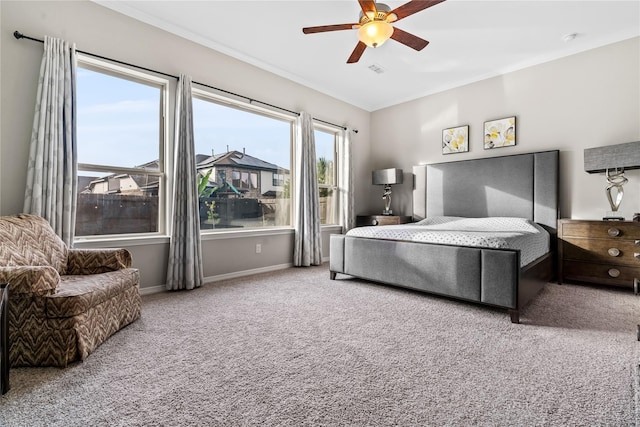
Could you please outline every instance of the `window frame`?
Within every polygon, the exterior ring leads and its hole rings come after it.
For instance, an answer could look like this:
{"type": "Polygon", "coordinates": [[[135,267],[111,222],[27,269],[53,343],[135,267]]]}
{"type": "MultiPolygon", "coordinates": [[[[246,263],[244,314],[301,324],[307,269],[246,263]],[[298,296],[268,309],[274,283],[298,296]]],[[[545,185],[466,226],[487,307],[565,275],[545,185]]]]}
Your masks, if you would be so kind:
{"type": "MultiPolygon", "coordinates": [[[[294,172],[295,168],[295,144],[294,139],[297,114],[279,111],[249,103],[247,103],[247,99],[236,99],[232,98],[228,95],[222,95],[209,90],[205,90],[198,87],[192,86],[192,97],[207,102],[212,102],[225,107],[232,108],[248,113],[254,114],[288,123],[290,130],[289,146],[290,166],[290,205],[288,214],[292,222],[288,225],[250,228],[240,229],[227,229],[223,228],[205,229],[200,231],[201,236],[217,234],[223,234],[240,233],[244,235],[247,233],[263,233],[271,231],[286,230],[293,230],[294,226],[293,221],[294,216],[295,196],[294,186],[295,186],[294,172]]],[[[242,181],[242,171],[237,171],[242,181]]],[[[258,186],[260,183],[260,177],[258,173],[258,186]]]]}
{"type": "Polygon", "coordinates": [[[159,182],[158,197],[158,231],[152,232],[75,236],[74,242],[145,238],[146,237],[155,238],[167,235],[169,228],[167,224],[170,190],[166,172],[167,168],[168,151],[167,137],[168,133],[169,89],[172,83],[167,79],[159,76],[116,64],[109,61],[78,53],[77,58],[77,67],[119,78],[141,84],[158,88],[160,93],[158,119],[159,132],[158,139],[158,170],[85,163],[77,163],[77,170],[82,171],[112,174],[128,174],[147,175],[157,177],[159,182]]]}
{"type": "Polygon", "coordinates": [[[273,172],[272,175],[272,185],[275,186],[284,186],[284,174],[273,172]]]}
{"type": "Polygon", "coordinates": [[[314,131],[318,130],[325,133],[333,134],[333,159],[334,163],[332,172],[333,174],[333,185],[327,184],[320,184],[318,181],[318,190],[325,188],[332,191],[335,199],[332,216],[334,222],[320,225],[324,227],[340,226],[340,211],[341,207],[339,198],[340,190],[339,183],[341,182],[339,179],[341,160],[339,157],[340,150],[338,145],[341,144],[340,128],[315,121],[313,123],[314,131]]]}

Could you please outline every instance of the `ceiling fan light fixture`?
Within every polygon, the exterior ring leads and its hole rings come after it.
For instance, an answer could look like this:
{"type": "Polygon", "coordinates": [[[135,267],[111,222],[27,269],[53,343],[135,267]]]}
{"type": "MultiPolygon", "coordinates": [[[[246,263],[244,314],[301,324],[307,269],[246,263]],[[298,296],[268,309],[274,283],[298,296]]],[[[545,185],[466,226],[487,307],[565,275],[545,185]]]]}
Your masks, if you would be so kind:
{"type": "Polygon", "coordinates": [[[392,25],[385,21],[379,20],[375,20],[364,24],[358,30],[358,39],[366,45],[373,48],[381,46],[387,40],[392,36],[394,29],[392,25]]]}

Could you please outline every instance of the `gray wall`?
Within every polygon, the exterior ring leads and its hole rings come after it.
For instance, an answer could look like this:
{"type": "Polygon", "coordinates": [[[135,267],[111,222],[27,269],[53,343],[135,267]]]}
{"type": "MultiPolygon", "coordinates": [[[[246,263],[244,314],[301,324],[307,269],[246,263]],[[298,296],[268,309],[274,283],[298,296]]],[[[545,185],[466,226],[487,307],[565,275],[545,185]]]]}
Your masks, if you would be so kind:
{"type": "MultiPolygon", "coordinates": [[[[295,111],[306,110],[316,118],[358,129],[359,133],[353,136],[356,175],[363,175],[369,171],[369,127],[370,116],[368,112],[202,46],[122,15],[89,1],[26,2],[2,0],[0,4],[1,27],[0,52],[0,86],[2,90],[0,124],[0,215],[21,213],[26,179],[26,167],[42,48],[41,44],[26,40],[16,40],[12,35],[14,30],[41,39],[46,35],[61,37],[76,44],[78,49],[176,75],[184,71],[195,80],[295,111]]],[[[292,231],[285,230],[278,233],[236,234],[234,238],[205,237],[203,243],[204,273],[207,278],[224,278],[288,266],[292,261],[292,231]],[[262,254],[255,254],[256,243],[262,243],[262,254]]],[[[148,288],[164,285],[169,239],[161,238],[78,243],[78,247],[112,246],[125,247],[132,252],[135,266],[140,268],[142,286],[148,288]]],[[[357,184],[356,205],[366,203],[366,182],[357,184]]],[[[324,234],[324,256],[328,255],[328,229],[324,234]]],[[[175,91],[175,82],[170,89],[175,91]]]]}
{"type": "MultiPolygon", "coordinates": [[[[640,140],[640,37],[617,43],[464,86],[373,112],[371,118],[371,161],[374,168],[400,167],[408,173],[415,164],[443,162],[554,149],[561,150],[561,184],[560,203],[562,216],[584,219],[600,219],[610,208],[605,194],[606,180],[603,174],[586,174],[583,165],[583,149],[640,140]],[[483,150],[483,121],[516,115],[517,119],[517,146],[483,150]],[[441,151],[442,129],[465,124],[470,126],[470,152],[443,155],[441,151]]],[[[634,170],[625,174],[629,179],[620,211],[628,220],[634,212],[640,212],[640,170],[634,170]]],[[[405,184],[393,187],[393,211],[404,214],[411,213],[411,181],[405,174],[405,184]]],[[[379,188],[372,186],[370,204],[379,204],[379,188]]]]}

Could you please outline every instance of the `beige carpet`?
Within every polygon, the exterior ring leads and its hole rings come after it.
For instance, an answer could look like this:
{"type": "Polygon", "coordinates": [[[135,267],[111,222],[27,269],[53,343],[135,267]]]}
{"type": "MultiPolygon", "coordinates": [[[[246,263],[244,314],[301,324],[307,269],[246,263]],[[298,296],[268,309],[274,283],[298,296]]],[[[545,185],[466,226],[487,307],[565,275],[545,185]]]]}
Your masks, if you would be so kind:
{"type": "Polygon", "coordinates": [[[629,426],[637,425],[637,366],[640,359],[640,344],[636,339],[635,326],[640,320],[640,299],[628,291],[572,285],[549,285],[522,315],[522,325],[511,324],[507,312],[343,277],[330,282],[327,266],[282,271],[208,285],[196,291],[158,294],[143,297],[143,318],[113,336],[84,362],[65,368],[21,368],[11,370],[11,391],[0,399],[0,426],[320,426],[324,425],[369,426],[629,426]]]}

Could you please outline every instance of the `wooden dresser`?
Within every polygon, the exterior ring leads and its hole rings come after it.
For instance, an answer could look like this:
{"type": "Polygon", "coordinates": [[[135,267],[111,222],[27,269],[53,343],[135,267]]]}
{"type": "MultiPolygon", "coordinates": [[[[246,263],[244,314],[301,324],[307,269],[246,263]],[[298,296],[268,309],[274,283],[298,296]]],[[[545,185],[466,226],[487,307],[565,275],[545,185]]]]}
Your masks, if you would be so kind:
{"type": "Polygon", "coordinates": [[[366,215],[364,216],[356,216],[356,226],[369,226],[386,225],[403,224],[412,222],[412,216],[382,215],[366,215]]]}
{"type": "Polygon", "coordinates": [[[560,284],[564,281],[576,281],[632,288],[636,294],[640,293],[640,222],[620,221],[576,220],[562,219],[558,221],[558,280],[560,284]]]}

